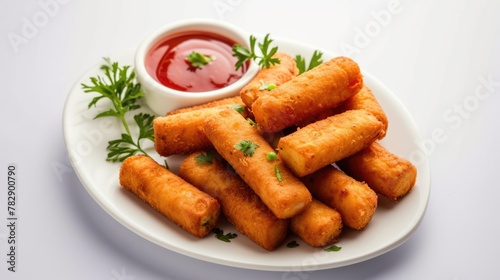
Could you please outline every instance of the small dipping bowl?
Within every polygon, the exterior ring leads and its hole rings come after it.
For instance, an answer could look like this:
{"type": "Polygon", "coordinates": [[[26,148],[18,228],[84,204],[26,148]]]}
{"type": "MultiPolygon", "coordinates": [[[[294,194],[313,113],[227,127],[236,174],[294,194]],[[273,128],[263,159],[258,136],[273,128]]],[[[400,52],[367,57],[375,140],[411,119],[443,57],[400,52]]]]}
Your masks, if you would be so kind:
{"type": "MultiPolygon", "coordinates": [[[[164,115],[170,111],[181,108],[191,106],[238,95],[240,90],[255,77],[259,68],[255,62],[249,60],[243,67],[245,71],[231,78],[231,82],[221,87],[220,78],[213,78],[219,87],[206,90],[190,90],[185,88],[177,88],[165,82],[167,76],[161,76],[167,72],[174,77],[184,75],[195,84],[200,80],[195,73],[200,73],[203,68],[199,69],[191,66],[187,60],[179,62],[179,56],[176,63],[165,67],[167,61],[174,60],[168,57],[175,54],[165,55],[165,49],[172,49],[178,43],[181,37],[195,37],[199,35],[203,36],[216,37],[233,44],[238,44],[248,48],[249,34],[237,27],[222,21],[206,19],[195,19],[175,22],[162,27],[147,37],[139,46],[135,55],[135,68],[138,80],[141,84],[142,90],[145,94],[145,102],[156,115],[164,115]],[[165,42],[177,37],[177,43],[165,46],[165,42]]],[[[234,71],[236,58],[232,57],[233,62],[229,62],[229,58],[214,55],[213,65],[224,66],[229,71],[234,71]]],[[[197,47],[195,51],[205,55],[211,50],[205,50],[202,41],[201,45],[193,44],[197,47]]],[[[185,49],[177,51],[182,53],[183,60],[191,51],[185,49]]],[[[210,63],[204,66],[211,66],[210,63]]],[[[222,71],[216,71],[217,74],[222,71]]]]}

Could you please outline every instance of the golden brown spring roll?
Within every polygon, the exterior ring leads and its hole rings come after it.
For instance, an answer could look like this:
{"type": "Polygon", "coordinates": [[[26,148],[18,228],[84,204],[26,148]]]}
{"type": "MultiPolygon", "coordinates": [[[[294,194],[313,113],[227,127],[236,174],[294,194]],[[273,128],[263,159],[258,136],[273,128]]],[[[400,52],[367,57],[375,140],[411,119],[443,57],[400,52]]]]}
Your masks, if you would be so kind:
{"type": "Polygon", "coordinates": [[[329,207],[314,198],[307,208],[290,219],[290,230],[297,235],[309,245],[315,247],[321,247],[338,241],[338,238],[342,231],[342,227],[343,225],[341,216],[339,212],[329,207]]]}
{"type": "Polygon", "coordinates": [[[379,140],[385,137],[386,133],[388,129],[388,119],[383,109],[376,98],[372,91],[365,85],[358,93],[351,97],[346,100],[343,104],[344,110],[357,110],[361,109],[366,110],[373,114],[378,120],[382,122],[384,126],[383,131],[378,138],[379,140]]]}
{"type": "Polygon", "coordinates": [[[378,136],[381,132],[383,127],[382,123],[375,118],[371,113],[363,110],[351,110],[327,118],[311,124],[296,131],[280,139],[278,145],[279,155],[287,165],[297,176],[301,177],[312,173],[323,167],[357,152],[371,144],[378,136]]]}
{"type": "Polygon", "coordinates": [[[377,195],[366,183],[357,181],[331,165],[329,165],[303,178],[303,181],[311,192],[313,196],[327,205],[337,210],[342,217],[344,225],[357,230],[363,229],[368,225],[372,218],[377,207],[377,195]]]}
{"type": "Polygon", "coordinates": [[[310,124],[321,120],[337,114],[341,113],[345,111],[343,107],[339,106],[335,107],[326,109],[319,112],[313,116],[306,118],[302,120],[298,123],[296,125],[297,128],[301,128],[306,126],[310,124]]]}
{"type": "Polygon", "coordinates": [[[374,190],[378,193],[393,200],[397,200],[411,191],[416,182],[417,170],[415,166],[409,161],[390,152],[379,143],[375,142],[369,146],[356,154],[337,162],[338,166],[345,172],[354,178],[360,181],[364,181],[374,190]]]}
{"type": "Polygon", "coordinates": [[[283,53],[277,53],[272,57],[280,60],[280,64],[275,64],[267,68],[262,68],[252,80],[240,91],[240,95],[243,102],[250,108],[255,100],[261,95],[270,91],[266,88],[266,85],[274,84],[276,87],[290,80],[294,77],[298,75],[299,71],[296,65],[294,58],[287,54],[283,53]]]}
{"type": "Polygon", "coordinates": [[[220,205],[216,199],[198,189],[157,163],[149,157],[142,155],[128,157],[122,164],[119,177],[121,185],[136,195],[166,217],[190,233],[197,237],[203,237],[207,235],[215,225],[220,214],[220,205]]]}
{"type": "Polygon", "coordinates": [[[153,123],[154,135],[154,146],[156,151],[162,156],[168,156],[176,154],[187,154],[212,147],[211,143],[204,133],[204,122],[205,118],[223,108],[231,107],[231,105],[221,105],[217,107],[208,107],[195,110],[190,110],[161,117],[155,118],[153,123]]]}
{"type": "Polygon", "coordinates": [[[206,108],[211,108],[218,107],[224,105],[236,105],[245,106],[240,96],[238,94],[237,96],[224,98],[222,99],[213,101],[198,105],[182,108],[170,111],[165,115],[171,115],[186,112],[193,111],[206,108]]]}
{"type": "Polygon", "coordinates": [[[301,74],[289,81],[279,86],[268,93],[259,97],[253,104],[251,109],[255,117],[256,122],[263,127],[264,130],[270,133],[275,132],[296,124],[306,118],[313,116],[319,112],[336,106],[359,91],[363,84],[362,74],[357,63],[350,59],[345,57],[337,57],[321,64],[314,68],[301,74]]]}
{"type": "Polygon", "coordinates": [[[206,119],[205,124],[205,133],[221,156],[226,159],[229,163],[241,177],[259,196],[262,200],[278,218],[289,218],[302,210],[312,199],[311,195],[303,183],[293,175],[280,159],[271,160],[265,159],[269,152],[274,152],[273,148],[268,144],[250,123],[234,110],[230,109],[224,109],[206,119]]]}
{"type": "Polygon", "coordinates": [[[227,169],[224,165],[223,160],[214,157],[211,162],[198,163],[196,158],[207,153],[199,152],[189,156],[180,166],[179,176],[205,192],[213,196],[220,202],[222,211],[230,223],[234,225],[237,230],[248,237],[254,242],[267,250],[273,250],[281,244],[287,235],[289,219],[278,219],[269,209],[249,186],[233,171],[227,169]]]}
{"type": "Polygon", "coordinates": [[[154,135],[154,147],[158,154],[165,157],[175,154],[187,154],[199,150],[211,147],[211,143],[205,135],[203,128],[204,124],[204,119],[209,115],[213,113],[216,108],[208,108],[190,111],[155,118],[153,123],[154,135]]]}

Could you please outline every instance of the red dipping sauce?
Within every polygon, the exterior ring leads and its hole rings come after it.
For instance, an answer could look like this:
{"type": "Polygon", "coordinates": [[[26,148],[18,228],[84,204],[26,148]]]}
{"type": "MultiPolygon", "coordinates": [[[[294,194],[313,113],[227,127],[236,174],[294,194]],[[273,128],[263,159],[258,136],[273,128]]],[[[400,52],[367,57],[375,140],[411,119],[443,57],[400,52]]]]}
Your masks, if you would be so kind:
{"type": "Polygon", "coordinates": [[[240,79],[247,70],[249,64],[243,65],[237,72],[234,67],[238,59],[232,55],[232,46],[236,43],[219,35],[206,32],[184,32],[165,37],[153,46],[149,51],[146,57],[145,62],[146,69],[153,78],[162,84],[170,88],[181,91],[190,92],[204,92],[219,89],[227,86],[240,79]],[[211,56],[216,58],[201,68],[193,67],[186,57],[194,51],[200,53],[206,56],[211,56]]]}

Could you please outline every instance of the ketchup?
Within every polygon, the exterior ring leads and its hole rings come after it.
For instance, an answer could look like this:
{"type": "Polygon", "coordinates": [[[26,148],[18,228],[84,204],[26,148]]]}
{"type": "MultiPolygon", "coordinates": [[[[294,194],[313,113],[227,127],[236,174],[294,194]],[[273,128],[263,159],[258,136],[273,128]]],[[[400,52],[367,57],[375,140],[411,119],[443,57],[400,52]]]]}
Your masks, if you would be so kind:
{"type": "Polygon", "coordinates": [[[176,90],[188,92],[201,92],[219,89],[227,86],[235,82],[246,72],[248,65],[243,65],[237,72],[234,67],[238,59],[232,55],[232,47],[235,43],[228,39],[218,35],[206,32],[186,32],[168,36],[152,47],[148,53],[145,60],[146,69],[151,76],[163,85],[176,90]],[[212,61],[200,68],[193,67],[189,61],[187,61],[187,56],[194,51],[213,58],[212,61]]]}

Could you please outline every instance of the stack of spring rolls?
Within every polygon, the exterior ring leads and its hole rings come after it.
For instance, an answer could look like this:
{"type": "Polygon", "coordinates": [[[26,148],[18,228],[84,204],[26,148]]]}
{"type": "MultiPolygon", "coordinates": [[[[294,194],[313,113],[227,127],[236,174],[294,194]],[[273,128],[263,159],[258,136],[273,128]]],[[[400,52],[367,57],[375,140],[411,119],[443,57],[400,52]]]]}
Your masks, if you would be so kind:
{"type": "Polygon", "coordinates": [[[367,227],[376,211],[379,194],[396,201],[410,192],[415,184],[417,171],[410,162],[390,152],[378,142],[388,131],[388,119],[373,93],[363,82],[363,78],[357,63],[346,57],[333,58],[310,70],[300,74],[292,57],[283,53],[276,53],[280,63],[261,70],[251,82],[237,96],[192,107],[173,111],[154,120],[155,149],[162,156],[166,157],[177,154],[187,155],[176,175],[146,156],[132,156],[124,161],[120,173],[120,183],[185,230],[198,237],[203,237],[209,233],[222,215],[241,233],[266,250],[275,250],[291,232],[311,246],[320,247],[338,242],[344,227],[361,230],[367,227]]]}

